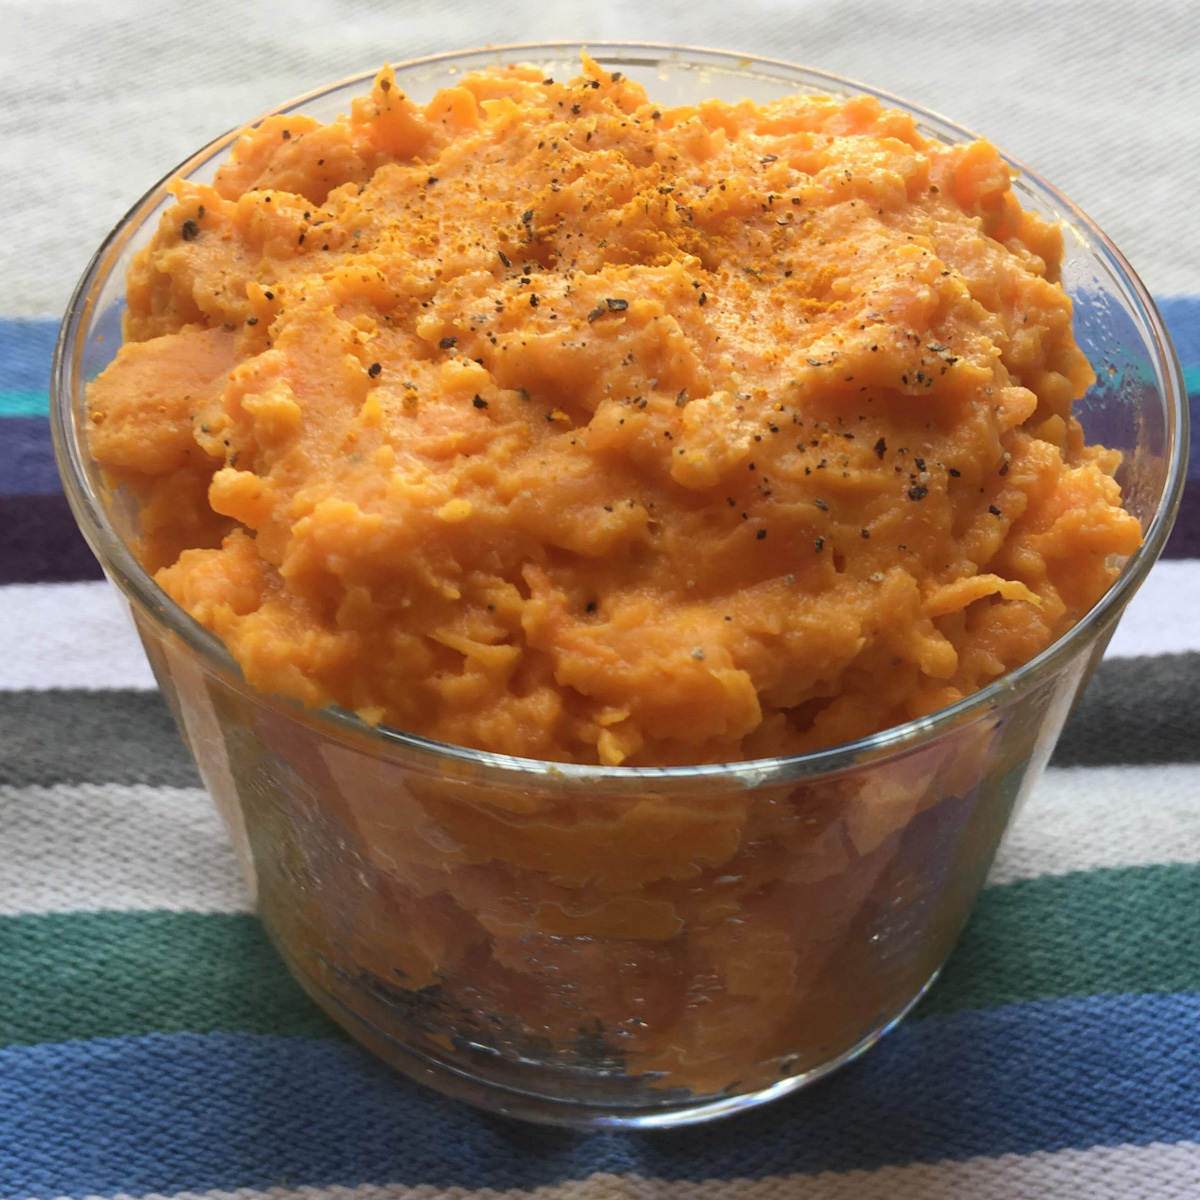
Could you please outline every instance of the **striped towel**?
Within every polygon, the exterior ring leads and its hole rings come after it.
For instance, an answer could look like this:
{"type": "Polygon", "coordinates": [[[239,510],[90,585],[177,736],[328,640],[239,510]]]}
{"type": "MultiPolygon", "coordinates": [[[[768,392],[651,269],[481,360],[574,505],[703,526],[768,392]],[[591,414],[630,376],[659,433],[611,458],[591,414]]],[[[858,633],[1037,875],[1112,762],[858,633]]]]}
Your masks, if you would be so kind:
{"type": "MultiPolygon", "coordinates": [[[[229,847],[114,598],[73,527],[51,467],[45,392],[51,321],[0,321],[0,571],[0,1187],[3,1197],[164,1193],[341,1185],[398,1196],[530,1195],[577,1200],[617,1196],[722,1197],[863,1197],[996,1194],[1167,1195],[1133,1190],[1158,1175],[1200,1186],[1200,619],[1192,601],[1200,585],[1200,471],[1190,487],[1180,523],[1058,748],[1053,768],[1011,833],[974,918],[941,981],[911,1019],[863,1060],[807,1093],[703,1132],[588,1136],[521,1128],[462,1108],[401,1080],[340,1035],[290,980],[250,910],[229,847]],[[1070,1190],[1083,1181],[1129,1181],[1125,1191],[1070,1190]]],[[[1200,365],[1200,298],[1163,305],[1194,376],[1200,365]]]]}
{"type": "Polygon", "coordinates": [[[251,912],[225,836],[174,731],[125,618],[73,526],[54,473],[44,412],[53,321],[90,249],[159,169],[251,111],[384,58],[525,36],[616,36],[690,40],[788,56],[879,82],[977,125],[1042,168],[1098,217],[1160,293],[1200,412],[1200,295],[1200,236],[1195,231],[1196,24],[1187,0],[1093,6],[926,0],[869,9],[817,0],[720,5],[702,0],[474,3],[292,0],[281,23],[268,6],[163,4],[156,25],[141,0],[8,2],[0,59],[5,144],[28,169],[0,172],[0,207],[6,215],[0,329],[0,1198],[303,1194],[306,1200],[928,1200],[1054,1197],[1153,1200],[1200,1197],[1200,604],[1200,445],[1176,533],[1125,619],[1044,780],[1009,835],[971,924],[939,983],[914,1015],[863,1059],[806,1092],[724,1124],[666,1134],[579,1134],[526,1127],[469,1110],[402,1080],[338,1033],[288,978],[251,912]],[[1112,155],[1119,153],[1123,175],[1150,178],[1145,190],[1112,185],[1112,155]],[[1144,221],[1142,201],[1168,219],[1144,221]]]}

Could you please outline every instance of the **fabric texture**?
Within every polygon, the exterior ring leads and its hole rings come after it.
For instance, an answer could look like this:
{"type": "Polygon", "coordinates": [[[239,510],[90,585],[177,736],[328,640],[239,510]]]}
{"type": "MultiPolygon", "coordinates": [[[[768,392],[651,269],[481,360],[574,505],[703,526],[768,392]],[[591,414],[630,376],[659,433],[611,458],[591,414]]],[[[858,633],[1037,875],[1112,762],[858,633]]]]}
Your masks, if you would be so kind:
{"type": "Polygon", "coordinates": [[[792,0],[484,4],[470,0],[300,0],[276,5],[0,0],[0,142],[4,149],[0,314],[0,1200],[131,1196],[263,1200],[990,1200],[1044,1197],[1180,1200],[1200,1196],[1200,528],[1200,447],[1193,447],[1183,509],[1165,556],[1129,610],[1037,789],[1011,828],[976,911],[940,981],[911,1017],[864,1058],[811,1090],[727,1123],[668,1134],[580,1134],[522,1126],[470,1110],[403,1080],[339,1033],[290,979],[255,917],[224,831],[173,726],[122,608],[76,529],[55,475],[46,417],[50,358],[60,315],[89,256],[124,210],[170,166],[225,129],[302,91],[380,63],[476,44],[557,38],[670,40],[764,53],[870,81],[976,128],[1061,187],[1104,226],[1158,297],[1200,410],[1200,222],[1193,202],[1200,151],[1200,18],[1190,0],[983,3],[792,0]]]}

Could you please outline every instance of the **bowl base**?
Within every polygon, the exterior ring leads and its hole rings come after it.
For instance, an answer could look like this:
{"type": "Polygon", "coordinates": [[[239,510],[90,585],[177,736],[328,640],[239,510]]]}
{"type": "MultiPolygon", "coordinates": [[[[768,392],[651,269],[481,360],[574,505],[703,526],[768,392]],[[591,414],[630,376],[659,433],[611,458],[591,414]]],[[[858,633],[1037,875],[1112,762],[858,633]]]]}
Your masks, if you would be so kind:
{"type": "Polygon", "coordinates": [[[935,984],[942,967],[937,968],[901,1010],[842,1053],[816,1067],[784,1078],[768,1087],[756,1091],[679,1101],[665,1098],[662,1104],[621,1105],[568,1100],[480,1078],[399,1040],[316,984],[272,935],[271,939],[294,978],[327,1015],[364,1047],[402,1074],[445,1095],[491,1113],[543,1125],[589,1130],[606,1129],[670,1129],[699,1124],[741,1113],[784,1097],[813,1084],[866,1052],[905,1018],[935,984]]]}

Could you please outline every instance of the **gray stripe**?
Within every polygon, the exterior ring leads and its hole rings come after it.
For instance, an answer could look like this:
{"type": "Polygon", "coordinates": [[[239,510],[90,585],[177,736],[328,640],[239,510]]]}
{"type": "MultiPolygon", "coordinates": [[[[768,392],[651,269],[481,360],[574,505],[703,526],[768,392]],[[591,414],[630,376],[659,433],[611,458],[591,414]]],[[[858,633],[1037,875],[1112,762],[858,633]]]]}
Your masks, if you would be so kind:
{"type": "MultiPolygon", "coordinates": [[[[0,784],[19,785],[102,782],[187,787],[200,782],[159,693],[132,690],[0,691],[0,784]]],[[[1058,766],[1200,762],[1200,652],[1103,661],[1061,740],[1052,761],[1058,766]]]]}
{"type": "Polygon", "coordinates": [[[1200,761],[1200,652],[1102,661],[1059,743],[1052,761],[1059,766],[1138,764],[1200,761]]]}
{"type": "Polygon", "coordinates": [[[186,787],[199,785],[199,778],[177,733],[161,694],[131,690],[66,690],[0,692],[0,783],[20,786],[96,782],[186,787]]]}

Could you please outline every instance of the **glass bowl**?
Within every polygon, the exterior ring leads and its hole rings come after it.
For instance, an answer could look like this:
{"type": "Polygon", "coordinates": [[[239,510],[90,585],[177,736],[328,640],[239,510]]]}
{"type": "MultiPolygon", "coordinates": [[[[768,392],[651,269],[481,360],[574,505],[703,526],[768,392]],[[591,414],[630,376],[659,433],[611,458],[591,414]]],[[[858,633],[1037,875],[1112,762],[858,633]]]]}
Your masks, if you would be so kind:
{"type": "MultiPolygon", "coordinates": [[[[224,816],[268,934],[300,983],[351,1034],[408,1075],[481,1107],[537,1121],[584,1125],[672,1126],[728,1114],[794,1091],[860,1054],[908,1012],[936,977],[970,913],[1009,820],[1043,769],[1065,720],[1125,607],[1163,547],[1183,485],[1187,435],[1182,375],[1155,305],[1120,253],[1076,206],[1024,169],[1014,183],[1023,204],[1064,223],[1064,284],[1076,302],[1076,334],[1100,381],[1075,408],[1089,438],[1125,452],[1119,479],[1146,538],[1094,610],[1042,654],[961,703],[876,736],[805,756],[690,768],[648,769],[561,765],[480,753],[365,724],[344,710],[310,711],[250,688],[219,641],[174,605],[130,552],[138,514],[105,488],[85,443],[84,390],[120,346],[125,269],[171,199],[160,182],[132,209],[97,252],[72,298],[56,352],[52,417],[59,466],[71,506],[93,550],[128,602],[154,671],[203,778],[224,816]]],[[[590,54],[671,104],[748,97],[760,103],[793,92],[873,95],[914,115],[924,135],[951,144],[973,135],[906,102],[830,75],[768,60],[674,46],[591,43],[590,54]]],[[[396,68],[399,85],[420,101],[463,72],[497,63],[534,62],[556,75],[575,74],[580,45],[520,45],[426,58],[396,68]]],[[[365,73],[277,109],[332,120],[372,79],[365,73]]],[[[172,173],[208,182],[236,136],[233,132],[204,148],[172,173]]]]}

